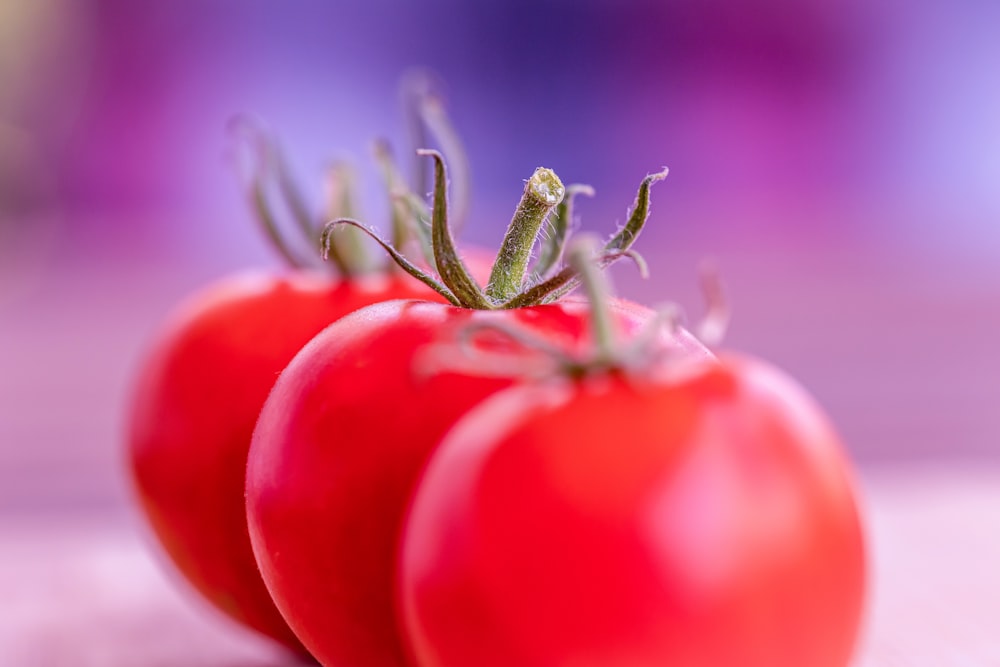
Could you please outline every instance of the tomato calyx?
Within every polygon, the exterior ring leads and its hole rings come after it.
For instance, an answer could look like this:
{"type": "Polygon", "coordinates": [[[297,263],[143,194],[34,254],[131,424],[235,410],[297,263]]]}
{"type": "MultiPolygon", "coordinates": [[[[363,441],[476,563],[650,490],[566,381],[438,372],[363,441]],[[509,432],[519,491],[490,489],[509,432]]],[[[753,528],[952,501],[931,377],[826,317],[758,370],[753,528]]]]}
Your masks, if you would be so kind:
{"type": "MultiPolygon", "coordinates": [[[[374,229],[355,219],[344,217],[328,223],[321,234],[321,245],[325,248],[336,232],[343,227],[358,228],[375,240],[401,269],[430,287],[455,306],[480,310],[497,310],[527,307],[556,301],[581,285],[583,280],[578,266],[561,263],[563,250],[568,241],[574,198],[579,195],[593,196],[593,188],[580,184],[565,186],[552,169],[539,167],[526,182],[524,191],[495,260],[489,281],[484,289],[473,277],[457,252],[449,222],[448,179],[444,156],[438,150],[417,150],[418,155],[432,158],[434,179],[433,204],[430,210],[417,199],[403,192],[398,196],[421,222],[415,226],[424,236],[422,246],[429,249],[428,263],[436,269],[436,278],[405,256],[394,242],[383,238],[374,229]],[[530,266],[531,252],[540,238],[544,238],[537,261],[530,266]]],[[[624,257],[633,259],[645,275],[645,262],[631,247],[643,228],[649,216],[651,185],[667,176],[667,169],[645,176],[641,183],[627,222],[598,249],[595,262],[601,270],[624,257]]]]}
{"type": "MultiPolygon", "coordinates": [[[[684,319],[682,309],[674,303],[663,304],[656,309],[656,314],[633,339],[623,342],[609,307],[612,292],[609,280],[594,262],[593,241],[583,236],[569,250],[569,263],[579,272],[590,308],[590,323],[593,348],[580,355],[562,360],[560,366],[564,375],[575,377],[620,373],[628,377],[644,377],[669,367],[671,352],[657,343],[657,337],[664,327],[674,336],[681,334],[684,319]]],[[[706,313],[693,329],[694,338],[710,349],[721,343],[726,331],[730,315],[718,273],[714,268],[706,265],[701,270],[701,287],[707,306],[706,313]]]]}
{"type": "MultiPolygon", "coordinates": [[[[357,180],[354,165],[346,160],[335,161],[327,168],[324,179],[323,206],[314,211],[292,175],[279,141],[262,122],[246,113],[229,120],[228,129],[234,139],[237,170],[252,212],[269,241],[288,266],[298,269],[324,267],[346,279],[379,272],[388,273],[400,270],[393,261],[377,261],[366,252],[363,234],[346,226],[332,235],[324,232],[324,222],[342,218],[354,218],[357,214],[357,180]],[[277,209],[289,216],[288,224],[280,224],[277,209]],[[293,230],[298,238],[290,239],[286,229],[293,230]]],[[[455,180],[458,221],[463,220],[468,207],[469,175],[464,148],[448,117],[439,91],[440,85],[429,71],[413,70],[403,77],[401,88],[403,105],[415,151],[433,140],[458,167],[455,180]]],[[[373,155],[390,202],[392,241],[397,248],[416,240],[420,242],[426,257],[430,257],[430,243],[425,243],[420,230],[418,198],[412,191],[426,192],[425,177],[418,170],[409,186],[396,165],[387,140],[379,138],[374,142],[373,155]]]]}
{"type": "Polygon", "coordinates": [[[511,374],[536,380],[563,378],[577,379],[613,375],[629,379],[646,378],[672,369],[673,356],[685,354],[678,350],[665,348],[659,340],[665,329],[672,336],[689,335],[710,349],[720,343],[728,325],[729,311],[717,272],[706,268],[702,272],[702,288],[708,307],[706,313],[690,335],[682,331],[684,318],[679,306],[669,303],[656,308],[655,314],[636,336],[623,341],[610,305],[614,295],[601,266],[601,244],[592,235],[582,235],[572,240],[566,253],[568,266],[578,274],[589,305],[590,347],[580,350],[571,350],[555,344],[525,327],[495,319],[473,321],[458,329],[453,341],[432,346],[421,361],[422,372],[433,373],[446,369],[478,375],[507,377],[511,374]],[[514,345],[514,350],[488,351],[477,344],[480,335],[502,336],[514,345]]]}

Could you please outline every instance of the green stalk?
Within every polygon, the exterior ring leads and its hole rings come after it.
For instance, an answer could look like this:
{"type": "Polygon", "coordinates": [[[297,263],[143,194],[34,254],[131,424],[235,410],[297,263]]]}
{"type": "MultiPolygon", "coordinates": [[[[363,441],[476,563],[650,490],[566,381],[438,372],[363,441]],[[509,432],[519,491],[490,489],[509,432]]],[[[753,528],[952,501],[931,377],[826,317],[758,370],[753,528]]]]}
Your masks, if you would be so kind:
{"type": "Polygon", "coordinates": [[[494,303],[506,302],[519,293],[523,285],[532,248],[548,215],[565,197],[565,188],[556,174],[548,168],[538,168],[527,182],[523,195],[507,231],[495,261],[486,290],[486,296],[494,303]]]}

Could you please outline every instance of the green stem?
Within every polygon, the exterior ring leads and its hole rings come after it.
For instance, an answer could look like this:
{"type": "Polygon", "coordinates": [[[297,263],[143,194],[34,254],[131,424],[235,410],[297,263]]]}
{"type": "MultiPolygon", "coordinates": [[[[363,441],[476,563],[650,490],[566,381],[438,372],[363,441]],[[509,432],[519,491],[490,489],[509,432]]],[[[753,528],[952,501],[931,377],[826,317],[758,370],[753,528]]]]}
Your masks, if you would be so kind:
{"type": "Polygon", "coordinates": [[[485,294],[493,303],[501,303],[509,300],[521,291],[532,249],[547,216],[564,198],[565,188],[556,174],[548,168],[538,168],[527,182],[524,193],[508,228],[494,264],[485,294]]]}

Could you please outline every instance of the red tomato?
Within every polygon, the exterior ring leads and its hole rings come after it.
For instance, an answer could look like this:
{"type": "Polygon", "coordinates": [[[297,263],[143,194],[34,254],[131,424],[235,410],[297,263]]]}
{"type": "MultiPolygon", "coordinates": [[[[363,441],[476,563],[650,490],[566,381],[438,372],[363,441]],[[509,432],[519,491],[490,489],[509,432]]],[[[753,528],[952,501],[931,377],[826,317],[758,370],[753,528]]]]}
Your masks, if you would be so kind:
{"type": "Polygon", "coordinates": [[[855,644],[865,587],[864,547],[853,486],[837,437],[812,401],[784,375],[756,361],[729,358],[665,381],[612,377],[546,387],[521,387],[505,392],[468,414],[439,448],[420,481],[402,539],[400,567],[400,604],[403,626],[418,667],[693,666],[730,667],[845,667],[855,644]]]}
{"type": "MultiPolygon", "coordinates": [[[[482,376],[449,370],[423,375],[413,371],[425,349],[453,329],[473,322],[496,321],[520,324],[565,348],[589,339],[587,307],[578,302],[505,311],[477,311],[423,302],[397,301],[368,307],[328,327],[302,350],[281,375],[263,409],[252,441],[247,474],[247,513],[251,539],[263,577],[277,605],[306,647],[326,666],[397,667],[404,663],[403,645],[397,628],[394,585],[399,531],[413,484],[431,451],[460,416],[488,396],[512,384],[513,377],[482,376]]],[[[614,314],[625,331],[634,332],[651,314],[646,308],[619,305],[614,314]]],[[[683,353],[702,357],[710,354],[686,334],[671,341],[683,353]]]]}
{"type": "Polygon", "coordinates": [[[324,275],[297,272],[284,276],[261,273],[232,276],[198,294],[175,314],[142,368],[134,395],[128,434],[130,466],[142,504],[159,539],[178,568],[201,593],[230,616],[298,651],[303,649],[274,606],[258,572],[247,533],[244,497],[246,460],[255,421],[278,374],[305,343],[328,324],[361,307],[387,299],[434,295],[410,277],[358,279],[338,282],[324,275]]]}

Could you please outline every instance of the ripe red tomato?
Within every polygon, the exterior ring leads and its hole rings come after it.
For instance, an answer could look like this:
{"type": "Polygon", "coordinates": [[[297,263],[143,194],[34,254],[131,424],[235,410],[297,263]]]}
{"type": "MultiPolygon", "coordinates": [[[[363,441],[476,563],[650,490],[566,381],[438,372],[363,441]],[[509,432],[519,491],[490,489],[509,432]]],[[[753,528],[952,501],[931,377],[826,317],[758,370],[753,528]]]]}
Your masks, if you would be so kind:
{"type": "MultiPolygon", "coordinates": [[[[399,531],[414,482],[430,453],[457,419],[478,402],[513,383],[515,377],[485,376],[444,369],[424,376],[414,371],[422,351],[451,330],[473,322],[496,321],[520,324],[565,349],[589,340],[587,308],[581,301],[502,311],[478,311],[431,303],[398,301],[375,305],[339,320],[310,342],[281,374],[262,411],[253,438],[247,472],[247,515],[252,543],[262,575],[279,609],[307,648],[324,665],[362,667],[398,667],[404,663],[403,645],[397,627],[394,582],[399,531]]],[[[634,332],[652,314],[646,308],[619,304],[613,314],[626,332],[634,332]]],[[[705,358],[710,353],[685,333],[670,342],[681,353],[705,358]]]]}
{"type": "Polygon", "coordinates": [[[664,381],[610,376],[557,386],[513,388],[467,414],[438,449],[419,483],[402,539],[399,590],[402,624],[418,667],[517,667],[661,665],[729,667],[845,667],[854,646],[864,597],[865,567],[862,535],[852,482],[837,438],[813,402],[783,374],[757,361],[731,357],[664,381]]]}
{"type": "Polygon", "coordinates": [[[308,340],[330,323],[363,306],[388,299],[414,297],[436,298],[430,290],[407,276],[336,280],[327,276],[299,271],[281,275],[260,272],[230,277],[197,294],[173,316],[141,370],[135,390],[128,429],[129,466],[142,504],[160,541],[181,572],[209,600],[232,617],[300,652],[301,645],[282,619],[261,580],[247,534],[244,494],[246,462],[252,431],[261,408],[278,374],[308,340]]]}

